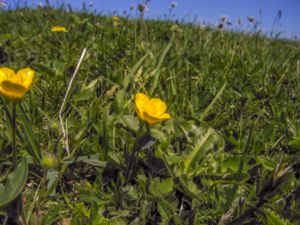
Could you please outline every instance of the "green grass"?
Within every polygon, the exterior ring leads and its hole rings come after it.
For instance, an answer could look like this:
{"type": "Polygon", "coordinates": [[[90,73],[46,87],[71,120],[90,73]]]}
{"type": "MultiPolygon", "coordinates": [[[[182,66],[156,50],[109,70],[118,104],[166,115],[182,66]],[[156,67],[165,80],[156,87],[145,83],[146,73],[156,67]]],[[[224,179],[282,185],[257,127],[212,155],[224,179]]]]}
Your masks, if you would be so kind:
{"type": "Polygon", "coordinates": [[[145,21],[122,18],[119,25],[115,26],[111,18],[45,8],[36,10],[26,9],[0,12],[0,65],[15,68],[32,67],[37,73],[36,83],[17,108],[17,139],[19,171],[25,172],[28,163],[28,179],[23,182],[27,175],[18,176],[18,171],[11,177],[12,148],[10,103],[1,97],[0,136],[1,156],[0,160],[1,180],[19,184],[13,196],[17,200],[4,205],[0,188],[1,224],[9,218],[20,216],[29,224],[62,224],[68,221],[72,224],[265,224],[300,224],[299,186],[300,120],[300,46],[299,42],[265,38],[256,33],[237,33],[159,21],[145,21]],[[145,92],[166,101],[172,119],[156,126],[138,128],[140,123],[134,111],[133,100],[136,92],[145,92]],[[87,52],[75,80],[63,114],[67,127],[70,150],[70,157],[64,148],[58,114],[70,80],[81,53],[85,47],[87,52]],[[139,153],[132,163],[132,173],[127,183],[125,173],[135,141],[139,153]],[[62,25],[68,27],[69,33],[51,33],[51,26],[62,25]],[[23,213],[13,208],[13,203],[21,204],[18,196],[22,189],[23,213]],[[53,157],[55,162],[51,165],[45,164],[45,157],[53,157]]]}

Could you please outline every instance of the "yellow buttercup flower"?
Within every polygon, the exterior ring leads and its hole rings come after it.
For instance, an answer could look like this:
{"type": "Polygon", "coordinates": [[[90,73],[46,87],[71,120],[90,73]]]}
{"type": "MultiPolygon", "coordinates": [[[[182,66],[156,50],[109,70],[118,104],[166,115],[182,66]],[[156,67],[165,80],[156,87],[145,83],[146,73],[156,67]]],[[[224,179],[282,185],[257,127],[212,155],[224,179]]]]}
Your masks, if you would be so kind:
{"type": "Polygon", "coordinates": [[[67,32],[69,31],[65,28],[67,27],[59,26],[54,26],[51,28],[51,32],[67,32]]]}
{"type": "Polygon", "coordinates": [[[120,21],[120,17],[116,16],[112,16],[112,20],[118,22],[120,21]]]}
{"type": "Polygon", "coordinates": [[[120,17],[116,16],[112,16],[113,24],[115,27],[120,25],[120,19],[121,21],[120,17]]]}
{"type": "Polygon", "coordinates": [[[150,98],[146,95],[142,93],[137,93],[135,96],[135,110],[137,114],[140,119],[145,121],[151,125],[170,119],[171,117],[169,113],[166,113],[167,106],[165,102],[158,98],[150,98]]]}
{"type": "Polygon", "coordinates": [[[9,98],[16,99],[22,98],[29,89],[31,88],[33,79],[35,74],[35,71],[29,68],[26,68],[19,70],[16,74],[15,71],[7,67],[0,67],[0,92],[4,95],[9,98]]]}

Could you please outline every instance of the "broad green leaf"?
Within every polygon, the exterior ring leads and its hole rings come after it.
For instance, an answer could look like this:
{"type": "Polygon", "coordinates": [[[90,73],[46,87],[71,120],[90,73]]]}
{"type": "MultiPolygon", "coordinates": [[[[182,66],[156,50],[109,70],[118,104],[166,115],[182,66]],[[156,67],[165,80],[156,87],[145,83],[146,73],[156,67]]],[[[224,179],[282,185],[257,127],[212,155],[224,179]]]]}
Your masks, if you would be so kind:
{"type": "Polygon", "coordinates": [[[50,190],[50,194],[48,195],[52,196],[55,196],[56,194],[56,185],[55,185],[58,178],[58,173],[57,171],[53,169],[49,169],[47,172],[47,179],[48,181],[47,186],[47,190],[50,190]]]}
{"type": "Polygon", "coordinates": [[[160,180],[159,178],[154,178],[151,182],[149,190],[152,195],[159,198],[162,197],[166,195],[172,191],[174,186],[173,181],[171,178],[161,181],[160,180]]]}
{"type": "Polygon", "coordinates": [[[277,163],[263,156],[257,156],[256,159],[264,168],[270,171],[274,171],[277,165],[277,163]]]}
{"type": "Polygon", "coordinates": [[[96,87],[97,83],[98,85],[99,79],[94,79],[96,80],[91,81],[88,86],[84,86],[78,93],[74,94],[74,96],[73,98],[75,102],[78,102],[85,101],[89,100],[94,97],[96,87]]]}
{"type": "Polygon", "coordinates": [[[69,164],[77,162],[83,162],[90,165],[101,167],[105,167],[107,162],[106,161],[102,161],[98,158],[100,158],[100,155],[98,154],[94,154],[90,155],[85,155],[77,157],[72,157],[67,160],[61,162],[64,164],[69,164]]]}
{"type": "Polygon", "coordinates": [[[122,124],[131,130],[135,132],[137,132],[139,127],[139,121],[137,117],[130,115],[122,115],[119,120],[122,124]]]}
{"type": "Polygon", "coordinates": [[[1,207],[7,204],[15,199],[22,191],[26,183],[28,175],[28,168],[27,159],[24,157],[21,162],[13,173],[9,175],[4,185],[1,184],[0,189],[0,207],[1,207]]]}
{"type": "Polygon", "coordinates": [[[235,171],[239,168],[240,161],[243,160],[245,161],[245,169],[246,171],[250,169],[252,166],[247,163],[254,157],[239,155],[232,155],[234,156],[230,156],[223,161],[222,164],[222,169],[229,169],[235,171]]]}
{"type": "Polygon", "coordinates": [[[106,161],[102,161],[98,159],[85,159],[81,160],[81,161],[87,164],[100,167],[104,168],[105,167],[107,163],[106,161]]]}
{"type": "Polygon", "coordinates": [[[126,93],[125,90],[122,89],[118,91],[115,97],[115,100],[118,108],[120,109],[125,108],[125,103],[124,105],[125,97],[126,93]]]}
{"type": "Polygon", "coordinates": [[[169,202],[165,201],[160,201],[157,206],[157,209],[160,214],[162,217],[163,223],[161,224],[168,224],[169,219],[172,217],[174,211],[174,207],[169,202]]]}
{"type": "Polygon", "coordinates": [[[75,94],[73,99],[75,99],[73,100],[77,103],[82,101],[86,101],[89,100],[94,97],[94,95],[95,91],[90,89],[85,89],[87,90],[84,90],[80,92],[75,94]]]}
{"type": "Polygon", "coordinates": [[[165,133],[158,129],[153,128],[152,130],[151,128],[151,134],[155,139],[159,140],[160,143],[165,143],[167,142],[167,138],[165,134],[165,133]]]}

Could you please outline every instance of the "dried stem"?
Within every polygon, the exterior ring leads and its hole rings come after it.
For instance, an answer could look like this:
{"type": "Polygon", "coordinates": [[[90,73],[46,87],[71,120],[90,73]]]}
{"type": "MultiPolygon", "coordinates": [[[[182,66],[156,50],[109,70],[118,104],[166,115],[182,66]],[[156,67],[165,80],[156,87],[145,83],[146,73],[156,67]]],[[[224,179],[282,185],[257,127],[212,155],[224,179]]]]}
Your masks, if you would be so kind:
{"type": "Polygon", "coordinates": [[[69,157],[70,153],[69,146],[67,128],[67,123],[65,126],[62,116],[62,114],[65,107],[66,106],[70,91],[71,91],[72,85],[75,79],[77,73],[80,67],[86,53],[87,49],[85,48],[82,52],[79,60],[77,64],[76,68],[68,85],[68,86],[63,102],[59,111],[59,119],[61,128],[63,135],[63,141],[64,147],[66,150],[69,157]]]}

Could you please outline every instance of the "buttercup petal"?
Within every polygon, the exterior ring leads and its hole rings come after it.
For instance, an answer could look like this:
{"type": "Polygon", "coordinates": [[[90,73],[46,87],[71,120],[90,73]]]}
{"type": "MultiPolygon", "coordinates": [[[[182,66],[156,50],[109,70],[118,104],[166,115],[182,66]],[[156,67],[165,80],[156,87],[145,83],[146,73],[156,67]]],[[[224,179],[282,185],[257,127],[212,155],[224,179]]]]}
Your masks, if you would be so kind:
{"type": "Polygon", "coordinates": [[[141,120],[145,120],[148,124],[153,125],[171,118],[170,114],[166,113],[167,106],[165,102],[158,98],[150,98],[146,95],[142,93],[137,93],[135,96],[135,110],[138,116],[141,120]]]}
{"type": "Polygon", "coordinates": [[[151,125],[153,125],[158,123],[162,120],[158,119],[160,118],[154,117],[150,115],[146,112],[144,112],[143,115],[144,120],[147,122],[151,125]]]}
{"type": "Polygon", "coordinates": [[[143,114],[144,108],[145,101],[146,102],[150,101],[149,100],[148,96],[142,93],[137,93],[135,96],[135,110],[137,114],[140,119],[144,120],[143,114]]]}
{"type": "Polygon", "coordinates": [[[23,86],[16,83],[15,83],[8,81],[4,81],[0,83],[0,91],[5,95],[8,97],[15,98],[22,98],[26,92],[27,91],[23,86]]]}
{"type": "Polygon", "coordinates": [[[14,76],[15,76],[15,71],[7,67],[0,67],[0,82],[5,81],[3,80],[7,80],[14,76]]]}
{"type": "Polygon", "coordinates": [[[162,121],[167,120],[171,118],[171,115],[169,113],[165,113],[163,114],[158,118],[162,121]]]}
{"type": "Polygon", "coordinates": [[[7,67],[1,67],[0,70],[0,92],[6,96],[10,98],[22,98],[29,89],[32,83],[33,78],[35,72],[29,68],[21,69],[17,74],[11,69],[7,67]]]}
{"type": "Polygon", "coordinates": [[[51,32],[67,32],[69,31],[65,28],[67,27],[59,26],[55,26],[51,28],[51,32]]]}
{"type": "Polygon", "coordinates": [[[162,99],[156,98],[151,98],[148,103],[148,104],[144,106],[144,110],[150,115],[154,117],[158,117],[164,113],[166,111],[167,107],[166,103],[161,100],[162,99]]]}
{"type": "Polygon", "coordinates": [[[31,87],[32,83],[35,73],[35,71],[29,68],[25,68],[20,70],[19,70],[17,74],[17,76],[19,80],[19,84],[21,85],[27,90],[31,87]]]}

